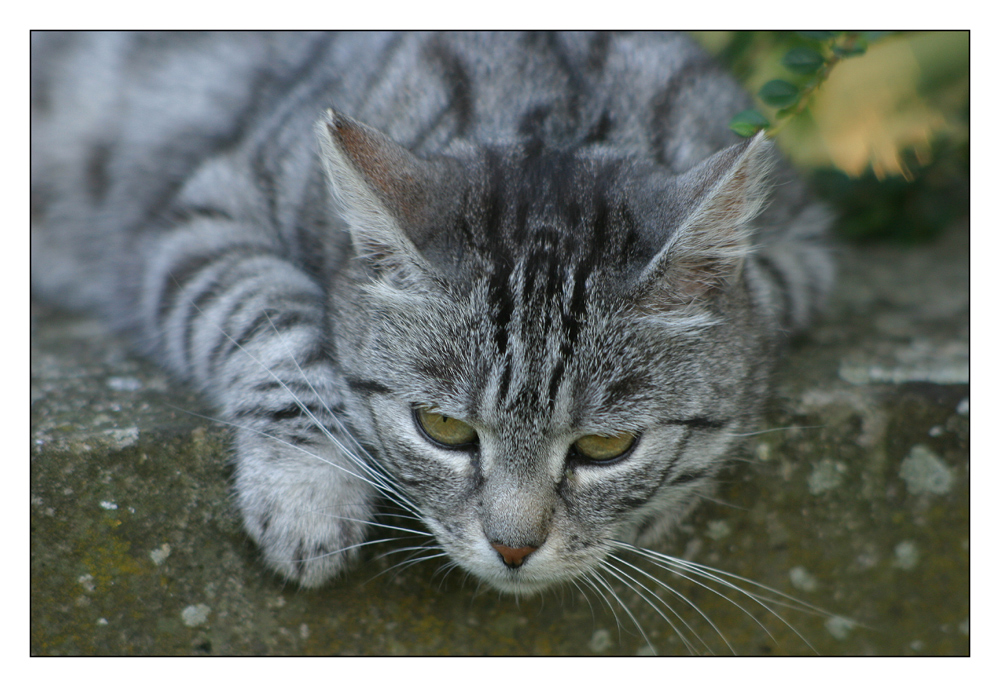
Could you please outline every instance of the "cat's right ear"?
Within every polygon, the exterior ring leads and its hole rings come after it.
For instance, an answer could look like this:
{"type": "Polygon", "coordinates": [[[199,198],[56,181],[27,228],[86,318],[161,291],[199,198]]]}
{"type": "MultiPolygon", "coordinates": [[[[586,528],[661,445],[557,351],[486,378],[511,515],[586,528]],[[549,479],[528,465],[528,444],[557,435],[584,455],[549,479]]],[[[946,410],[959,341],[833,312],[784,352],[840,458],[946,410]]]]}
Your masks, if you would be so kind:
{"type": "Polygon", "coordinates": [[[333,110],[327,110],[326,114],[316,125],[323,165],[344,219],[349,227],[356,253],[380,273],[408,272],[414,267],[429,275],[433,270],[418,250],[413,239],[420,239],[420,227],[426,226],[440,173],[433,163],[420,159],[380,132],[333,110]]]}
{"type": "Polygon", "coordinates": [[[773,160],[766,134],[761,134],[723,150],[674,180],[670,200],[678,209],[682,217],[662,249],[647,266],[639,280],[646,293],[646,306],[652,309],[667,309],[704,298],[723,287],[737,275],[744,260],[752,249],[752,221],[763,208],[769,188],[768,173],[773,160]]]}

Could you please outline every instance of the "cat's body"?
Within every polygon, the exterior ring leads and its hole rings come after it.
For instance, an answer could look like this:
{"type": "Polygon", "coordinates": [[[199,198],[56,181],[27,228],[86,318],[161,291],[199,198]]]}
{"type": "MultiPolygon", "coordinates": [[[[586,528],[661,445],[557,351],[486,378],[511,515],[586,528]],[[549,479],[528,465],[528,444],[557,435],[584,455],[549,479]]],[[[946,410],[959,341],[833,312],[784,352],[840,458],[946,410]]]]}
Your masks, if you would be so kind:
{"type": "Polygon", "coordinates": [[[380,497],[418,516],[453,562],[502,590],[528,592],[592,573],[621,542],[654,542],[684,516],[759,417],[769,372],[788,333],[805,326],[831,282],[832,266],[818,241],[826,222],[793,175],[776,162],[775,187],[763,212],[770,152],[762,138],[740,143],[725,125],[746,98],[686,37],[674,35],[453,35],[60,34],[34,36],[32,80],[33,285],[38,297],[101,311],[172,372],[205,392],[235,429],[235,495],[245,523],[272,569],[306,586],[318,585],[343,568],[365,539],[380,497]]]}

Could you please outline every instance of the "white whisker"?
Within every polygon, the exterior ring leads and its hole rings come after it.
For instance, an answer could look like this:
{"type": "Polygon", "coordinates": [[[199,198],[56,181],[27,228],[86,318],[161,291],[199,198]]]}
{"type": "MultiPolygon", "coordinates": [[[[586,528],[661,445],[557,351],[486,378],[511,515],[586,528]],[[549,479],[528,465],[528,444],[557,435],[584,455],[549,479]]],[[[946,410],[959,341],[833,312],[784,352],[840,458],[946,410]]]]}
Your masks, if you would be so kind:
{"type": "Polygon", "coordinates": [[[456,569],[460,569],[460,566],[454,560],[448,560],[448,561],[438,566],[432,576],[432,580],[439,575],[441,575],[441,579],[438,586],[439,591],[444,583],[447,576],[449,574],[456,569]]]}
{"type": "MultiPolygon", "coordinates": [[[[601,600],[607,605],[615,620],[619,633],[621,632],[621,622],[617,614],[616,608],[611,604],[602,590],[592,578],[599,577],[598,570],[589,570],[586,575],[578,579],[592,588],[598,595],[601,600]]],[[[602,579],[602,585],[606,586],[608,584],[602,579]]]]}
{"type": "Polygon", "coordinates": [[[726,436],[742,438],[762,435],[776,432],[797,430],[801,429],[805,430],[818,429],[824,428],[828,425],[815,425],[811,426],[799,425],[791,425],[791,426],[771,428],[743,433],[725,433],[726,436]]]}
{"type": "MultiPolygon", "coordinates": [[[[609,592],[614,599],[630,618],[632,622],[648,645],[653,646],[641,625],[631,610],[618,595],[610,584],[594,570],[593,577],[609,592]]],[[[614,569],[604,564],[601,569],[606,570],[620,580],[621,578],[614,569]]],[[[619,622],[619,630],[622,628],[619,622]]]]}
{"type": "Polygon", "coordinates": [[[587,603],[591,613],[592,621],[596,620],[595,610],[585,589],[579,585],[579,580],[574,578],[569,581],[580,593],[584,599],[587,603]]]}
{"type": "MultiPolygon", "coordinates": [[[[721,631],[701,609],[694,602],[674,588],[649,573],[617,556],[612,555],[611,558],[629,567],[647,577],[666,590],[679,598],[698,613],[709,625],[722,640],[734,655],[736,652],[721,631]]],[[[687,629],[691,631],[711,653],[707,643],[690,626],[677,611],[644,585],[636,580],[640,586],[662,602],[684,625],[687,629]]],[[[660,613],[679,637],[683,640],[683,634],[674,626],[672,622],[660,613]]]]}
{"type": "Polygon", "coordinates": [[[677,558],[657,552],[634,547],[639,552],[661,558],[679,566],[691,569],[707,577],[711,576],[722,583],[731,584],[721,577],[728,577],[765,590],[782,597],[785,601],[763,597],[741,589],[737,587],[733,587],[745,595],[766,600],[775,603],[781,603],[801,611],[832,618],[835,614],[761,583],[729,572],[702,564],[677,558]]]}
{"type": "MultiPolygon", "coordinates": [[[[419,513],[418,507],[403,496],[401,486],[394,479],[373,467],[370,461],[361,459],[324,425],[315,416],[312,412],[291,390],[285,382],[227,334],[223,332],[245,354],[264,369],[292,398],[298,406],[324,435],[335,446],[374,481],[364,480],[386,495],[390,494],[401,505],[409,506],[415,514],[419,513]]],[[[307,377],[292,353],[283,334],[275,327],[269,313],[265,309],[264,314],[274,332],[284,348],[288,358],[298,371],[300,375],[324,409],[337,424],[340,430],[367,458],[372,459],[364,448],[343,425],[338,416],[332,411],[307,377]]]]}
{"type": "Polygon", "coordinates": [[[344,516],[334,516],[339,520],[359,523],[383,529],[388,529],[407,533],[416,536],[432,538],[431,534],[424,531],[411,529],[376,521],[371,521],[352,518],[344,516]]]}
{"type": "Polygon", "coordinates": [[[332,462],[321,456],[314,453],[299,445],[295,444],[263,431],[231,421],[205,415],[174,406],[170,406],[180,411],[221,425],[225,425],[233,428],[251,432],[275,441],[300,452],[323,463],[335,468],[368,484],[402,507],[406,508],[408,512],[419,514],[418,510],[411,510],[407,504],[398,500],[398,494],[386,490],[380,485],[344,467],[332,462]]]}
{"type": "Polygon", "coordinates": [[[293,563],[308,562],[321,559],[327,557],[337,555],[351,550],[358,549],[368,546],[389,542],[396,541],[396,538],[383,538],[385,539],[370,540],[342,547],[336,550],[326,552],[313,556],[297,559],[290,559],[289,562],[293,563]]]}
{"type": "Polygon", "coordinates": [[[779,605],[797,610],[829,616],[833,615],[819,608],[757,582],[740,576],[650,550],[622,543],[623,548],[643,556],[659,567],[692,582],[721,597],[741,610],[768,634],[772,641],[776,641],[767,628],[739,603],[710,586],[683,573],[682,570],[715,582],[722,586],[750,599],[766,610],[788,628],[812,650],[817,653],[811,643],[790,623],[780,614],[775,611],[769,604],[779,605]],[[763,589],[782,597],[788,601],[774,600],[746,590],[725,579],[726,576],[763,589]]]}
{"type": "MultiPolygon", "coordinates": [[[[439,552],[423,556],[409,558],[393,565],[377,574],[371,578],[373,580],[382,575],[392,571],[400,571],[424,561],[445,557],[449,554],[445,552],[439,552]]],[[[408,547],[400,550],[403,551],[416,547],[408,547]]],[[[423,550],[432,550],[429,546],[423,550]]]]}
{"type": "Polygon", "coordinates": [[[648,594],[661,603],[680,620],[687,629],[708,649],[707,645],[693,628],[668,604],[645,585],[607,561],[601,567],[610,572],[630,589],[659,615],[670,627],[674,633],[691,653],[697,653],[693,644],[688,641],[686,636],[674,623],[671,619],[666,616],[653,600],[649,599],[648,594]]]}
{"type": "MultiPolygon", "coordinates": [[[[403,506],[410,507],[415,514],[419,514],[419,509],[404,497],[398,484],[391,484],[390,478],[372,467],[368,461],[361,460],[321,423],[309,409],[274,371],[257,358],[222,328],[215,324],[218,331],[236,347],[239,351],[256,364],[284,389],[303,412],[311,421],[315,427],[321,430],[326,438],[357,466],[370,475],[368,479],[344,467],[315,455],[289,442],[283,441],[272,435],[217,418],[208,418],[196,413],[190,414],[229,425],[235,428],[254,431],[258,434],[278,441],[294,448],[298,448],[308,455],[363,481],[403,506]]],[[[335,413],[331,411],[312,383],[305,375],[295,358],[288,348],[287,342],[281,333],[274,325],[266,309],[263,313],[275,334],[281,342],[289,358],[314,394],[345,435],[350,437],[363,453],[367,453],[346,429],[335,413]]],[[[189,300],[189,305],[204,315],[204,310],[189,300]]]]}

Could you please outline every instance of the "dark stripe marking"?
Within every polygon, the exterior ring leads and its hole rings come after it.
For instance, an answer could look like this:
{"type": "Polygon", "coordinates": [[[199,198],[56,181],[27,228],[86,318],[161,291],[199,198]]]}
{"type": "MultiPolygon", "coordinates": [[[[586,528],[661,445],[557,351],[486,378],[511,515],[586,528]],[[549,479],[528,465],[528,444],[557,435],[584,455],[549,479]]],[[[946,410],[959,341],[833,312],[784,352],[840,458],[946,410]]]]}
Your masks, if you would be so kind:
{"type": "Polygon", "coordinates": [[[788,283],[781,269],[763,254],[754,255],[754,259],[758,267],[771,279],[781,301],[780,316],[779,320],[782,328],[788,330],[791,324],[792,308],[792,302],[788,283]]]}
{"type": "Polygon", "coordinates": [[[157,320],[162,325],[165,318],[175,305],[174,301],[178,293],[182,291],[187,283],[205,269],[211,267],[218,261],[232,257],[245,257],[270,256],[274,253],[264,246],[252,244],[234,244],[212,253],[189,258],[179,269],[172,270],[168,274],[158,300],[157,320]]]}
{"type": "Polygon", "coordinates": [[[669,137],[675,132],[671,121],[678,103],[678,98],[686,90],[691,90],[699,77],[716,69],[707,55],[700,55],[687,62],[671,75],[665,88],[654,96],[650,104],[652,115],[652,123],[649,129],[650,146],[657,162],[668,167],[673,163],[667,157],[666,145],[669,137]]]}
{"type": "Polygon", "coordinates": [[[85,179],[86,189],[91,199],[96,203],[101,202],[106,196],[111,184],[109,169],[111,158],[111,145],[106,143],[94,145],[86,162],[85,179]]]}
{"type": "Polygon", "coordinates": [[[727,422],[703,417],[697,417],[693,418],[670,421],[669,424],[684,426],[689,428],[702,430],[709,429],[720,429],[726,426],[727,422]]]}
{"type": "Polygon", "coordinates": [[[357,378],[355,377],[347,377],[345,380],[349,387],[353,390],[362,392],[382,394],[389,394],[393,392],[393,389],[375,380],[357,378]]]}

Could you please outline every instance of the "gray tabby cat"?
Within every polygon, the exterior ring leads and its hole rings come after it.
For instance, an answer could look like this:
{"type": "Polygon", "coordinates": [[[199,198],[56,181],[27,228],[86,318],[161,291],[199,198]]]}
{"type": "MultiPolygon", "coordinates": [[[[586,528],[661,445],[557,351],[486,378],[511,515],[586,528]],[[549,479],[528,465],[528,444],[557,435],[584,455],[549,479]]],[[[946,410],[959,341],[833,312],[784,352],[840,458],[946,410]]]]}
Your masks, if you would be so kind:
{"type": "Polygon", "coordinates": [[[35,295],[67,306],[97,309],[178,377],[206,393],[235,430],[235,496],[247,529],[272,569],[306,587],[319,586],[354,560],[384,499],[419,519],[453,563],[500,590],[526,594],[560,582],[590,580],[614,566],[615,552],[657,542],[688,512],[759,418],[770,370],[787,336],[807,325],[832,281],[832,266],[820,240],[827,220],[761,136],[739,142],[725,122],[747,104],[744,93],[686,37],[672,34],[33,34],[32,55],[32,276],[35,295]]]}

